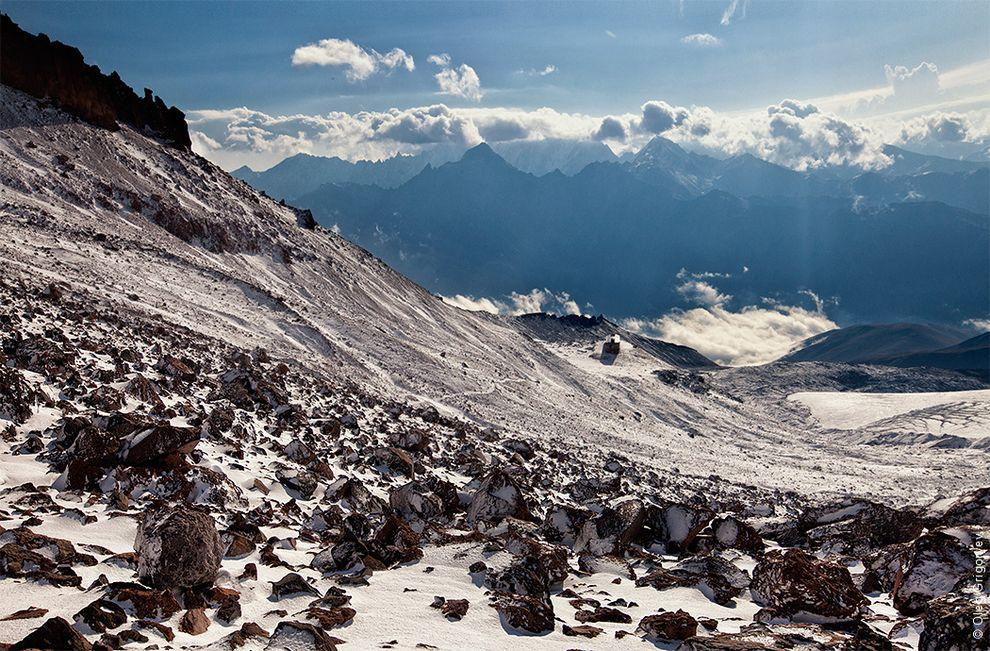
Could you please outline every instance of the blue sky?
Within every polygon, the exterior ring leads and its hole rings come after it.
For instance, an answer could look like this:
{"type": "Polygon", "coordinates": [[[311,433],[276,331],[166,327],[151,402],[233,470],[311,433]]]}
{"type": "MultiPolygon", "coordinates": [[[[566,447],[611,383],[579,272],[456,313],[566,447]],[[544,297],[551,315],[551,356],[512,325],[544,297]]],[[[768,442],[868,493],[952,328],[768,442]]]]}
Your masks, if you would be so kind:
{"type": "MultiPolygon", "coordinates": [[[[598,121],[607,115],[626,116],[626,137],[610,143],[615,148],[637,144],[648,135],[631,122],[648,100],[661,101],[672,107],[705,107],[723,116],[761,110],[786,98],[809,100],[841,116],[869,116],[925,106],[964,114],[985,109],[990,50],[990,2],[762,2],[758,0],[638,3],[217,3],[29,3],[7,0],[3,9],[24,28],[73,44],[105,71],[116,70],[134,87],[148,86],[188,112],[227,110],[242,107],[269,117],[389,111],[436,105],[476,112],[512,109],[531,113],[541,107],[598,121]],[[908,73],[927,62],[940,74],[964,70],[939,88],[938,97],[916,97],[915,106],[887,103],[884,111],[829,104],[831,99],[893,86],[885,66],[903,66],[908,73]],[[351,42],[365,52],[386,54],[398,48],[414,62],[412,69],[379,65],[375,72],[357,80],[341,65],[292,65],[295,51],[326,39],[351,42]],[[442,94],[438,76],[445,68],[429,62],[429,56],[448,53],[454,82],[468,66],[478,81],[476,92],[442,94]]],[[[243,160],[264,164],[289,151],[287,146],[260,153],[264,145],[227,141],[231,131],[202,122],[202,133],[220,146],[217,156],[228,168],[238,147],[245,149],[243,160]]],[[[334,147],[314,139],[308,148],[315,152],[378,157],[422,143],[397,142],[334,147]]],[[[565,129],[526,133],[525,137],[555,137],[579,131],[572,125],[565,129]]],[[[478,136],[452,128],[446,135],[468,141],[478,136]]],[[[970,116],[973,128],[982,127],[983,113],[970,116]]]]}

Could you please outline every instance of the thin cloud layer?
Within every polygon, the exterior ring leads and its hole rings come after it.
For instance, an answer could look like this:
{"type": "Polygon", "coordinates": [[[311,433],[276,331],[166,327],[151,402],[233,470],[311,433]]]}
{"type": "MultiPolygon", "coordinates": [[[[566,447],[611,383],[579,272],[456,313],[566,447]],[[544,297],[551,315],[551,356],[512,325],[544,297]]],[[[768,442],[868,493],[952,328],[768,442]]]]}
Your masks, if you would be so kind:
{"type": "Polygon", "coordinates": [[[508,316],[515,316],[543,312],[565,315],[576,315],[581,314],[581,310],[576,301],[566,292],[555,293],[548,289],[535,288],[526,293],[520,293],[514,292],[502,299],[492,299],[483,297],[477,298],[471,296],[457,295],[451,297],[441,296],[444,302],[455,307],[469,311],[479,311],[508,316]]]}
{"type": "Polygon", "coordinates": [[[685,45],[701,48],[714,48],[722,46],[724,43],[721,39],[709,33],[696,33],[681,37],[680,42],[685,45]]]}
{"type": "Polygon", "coordinates": [[[378,52],[373,49],[366,49],[347,39],[328,38],[298,48],[293,52],[292,63],[296,67],[314,66],[345,67],[345,76],[349,82],[361,81],[382,70],[389,71],[399,68],[404,68],[408,71],[415,70],[414,58],[398,47],[384,54],[378,52]]]}

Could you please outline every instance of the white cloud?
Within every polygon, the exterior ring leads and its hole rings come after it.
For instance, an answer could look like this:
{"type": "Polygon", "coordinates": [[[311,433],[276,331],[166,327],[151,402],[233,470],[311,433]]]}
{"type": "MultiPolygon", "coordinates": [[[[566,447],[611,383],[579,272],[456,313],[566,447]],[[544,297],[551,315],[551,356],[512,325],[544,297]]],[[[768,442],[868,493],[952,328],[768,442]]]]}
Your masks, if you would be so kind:
{"type": "Polygon", "coordinates": [[[639,122],[639,128],[646,133],[659,134],[668,131],[676,126],[680,126],[690,116],[687,108],[673,106],[661,100],[651,100],[641,106],[642,116],[639,122]]]}
{"type": "Polygon", "coordinates": [[[551,63],[540,69],[521,69],[516,71],[516,74],[531,76],[547,76],[557,72],[557,67],[551,63]]]}
{"type": "Polygon", "coordinates": [[[686,45],[703,48],[708,48],[719,47],[723,45],[723,40],[709,33],[698,33],[685,36],[680,39],[681,43],[686,45]]]}
{"type": "Polygon", "coordinates": [[[964,326],[970,327],[980,332],[990,332],[990,319],[969,319],[963,322],[964,326]]]}
{"type": "Polygon", "coordinates": [[[721,19],[721,25],[725,26],[731,24],[731,22],[737,18],[745,18],[749,4],[749,0],[732,0],[723,13],[721,19]]]}
{"type": "Polygon", "coordinates": [[[710,307],[720,306],[732,299],[731,295],[722,294],[711,284],[701,280],[688,280],[677,287],[676,290],[687,302],[710,307]]]}
{"type": "Polygon", "coordinates": [[[439,54],[433,54],[427,57],[428,62],[441,67],[445,67],[450,66],[451,62],[451,58],[449,54],[445,53],[441,53],[439,54]]]}
{"type": "Polygon", "coordinates": [[[936,94],[940,91],[939,73],[937,65],[927,62],[923,62],[913,68],[908,68],[904,66],[899,66],[884,65],[885,76],[891,87],[894,97],[917,96],[926,98],[936,94]]]}
{"type": "Polygon", "coordinates": [[[613,39],[617,38],[616,34],[613,31],[609,30],[605,30],[605,33],[608,37],[613,39]]]}
{"type": "Polygon", "coordinates": [[[515,316],[540,312],[546,312],[558,314],[581,314],[581,310],[576,301],[566,292],[555,293],[548,289],[535,288],[525,293],[513,292],[503,299],[477,298],[472,296],[456,295],[452,297],[440,296],[444,302],[455,307],[470,311],[481,311],[508,316],[515,316]]]}
{"type": "Polygon", "coordinates": [[[190,132],[190,138],[192,142],[192,148],[194,152],[202,156],[205,156],[212,152],[216,151],[222,148],[221,144],[204,133],[194,130],[190,132]]]}
{"type": "Polygon", "coordinates": [[[475,101],[480,101],[483,95],[479,78],[475,70],[469,65],[452,66],[452,61],[450,55],[446,53],[429,55],[428,61],[443,69],[434,75],[439,87],[441,94],[456,96],[475,101]]]}
{"type": "Polygon", "coordinates": [[[476,298],[458,294],[451,297],[445,296],[441,296],[442,300],[449,305],[453,306],[466,311],[481,311],[499,315],[500,311],[499,307],[493,300],[486,298],[476,298]]]}
{"type": "Polygon", "coordinates": [[[445,68],[435,75],[441,94],[457,96],[479,102],[483,94],[481,90],[479,77],[473,68],[466,64],[462,64],[456,68],[445,68]]]}
{"type": "Polygon", "coordinates": [[[325,66],[346,68],[345,75],[348,81],[353,82],[364,80],[382,69],[391,70],[402,67],[409,71],[415,70],[414,59],[400,48],[395,48],[383,55],[373,49],[367,50],[350,40],[330,38],[297,48],[293,53],[292,62],[293,66],[325,66]]]}
{"type": "Polygon", "coordinates": [[[608,140],[625,141],[627,137],[627,129],[625,123],[619,118],[612,116],[607,116],[602,119],[600,124],[591,136],[597,140],[608,140]]]}

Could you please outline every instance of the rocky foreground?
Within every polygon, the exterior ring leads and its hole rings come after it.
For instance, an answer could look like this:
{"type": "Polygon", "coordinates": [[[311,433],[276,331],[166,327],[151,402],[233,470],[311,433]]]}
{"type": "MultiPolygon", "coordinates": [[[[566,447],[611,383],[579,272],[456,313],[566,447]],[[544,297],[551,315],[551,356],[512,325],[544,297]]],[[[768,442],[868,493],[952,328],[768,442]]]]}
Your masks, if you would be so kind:
{"type": "Polygon", "coordinates": [[[602,465],[585,463],[580,450],[544,446],[440,414],[436,409],[385,399],[259,349],[243,351],[61,286],[21,277],[0,279],[3,330],[0,375],[0,424],[3,434],[0,553],[0,639],[8,649],[175,648],[466,648],[590,648],[652,645],[685,649],[986,649],[978,638],[989,601],[981,590],[990,535],[990,487],[916,508],[895,509],[859,498],[818,506],[784,495],[720,493],[715,479],[710,492],[667,498],[663,467],[643,468],[616,454],[602,465]]]}

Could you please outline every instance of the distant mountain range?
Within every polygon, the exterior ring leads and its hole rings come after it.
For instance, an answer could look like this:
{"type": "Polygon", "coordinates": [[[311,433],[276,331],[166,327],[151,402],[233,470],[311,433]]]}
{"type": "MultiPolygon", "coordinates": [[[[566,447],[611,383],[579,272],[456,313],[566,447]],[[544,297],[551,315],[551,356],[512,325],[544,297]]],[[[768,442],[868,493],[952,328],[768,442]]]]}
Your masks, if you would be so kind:
{"type": "MultiPolygon", "coordinates": [[[[966,161],[919,154],[888,145],[883,150],[893,163],[884,170],[865,172],[857,168],[836,167],[802,173],[745,154],[723,159],[687,151],[669,139],[657,136],[636,153],[618,157],[602,142],[558,139],[509,141],[490,145],[492,149],[514,168],[540,177],[555,172],[574,177],[587,166],[598,163],[613,163],[642,181],[678,198],[695,197],[715,189],[738,196],[783,197],[831,196],[854,198],[862,205],[874,206],[906,201],[937,201],[979,212],[990,211],[990,163],[966,161]]],[[[465,149],[445,144],[416,155],[402,155],[380,161],[350,161],[299,153],[260,173],[244,166],[231,173],[275,198],[293,201],[328,184],[354,183],[395,189],[430,166],[434,167],[461,159],[465,149]]]]}
{"type": "MultiPolygon", "coordinates": [[[[655,139],[631,163],[595,162],[571,177],[558,171],[539,176],[519,171],[484,143],[468,151],[459,161],[428,167],[399,187],[387,188],[350,183],[330,184],[294,200],[295,205],[312,209],[318,220],[368,249],[405,274],[437,293],[497,296],[542,286],[572,293],[581,304],[613,316],[655,316],[685,303],[675,289],[678,270],[731,274],[718,280],[718,287],[745,306],[770,296],[792,301],[800,288],[840,300],[830,314],[847,322],[912,320],[958,322],[968,318],[985,318],[990,281],[988,215],[945,203],[916,201],[872,205],[858,197],[815,193],[826,181],[744,155],[723,161],[687,152],[670,141],[655,139]]],[[[831,176],[832,188],[848,182],[831,176]]]]}

